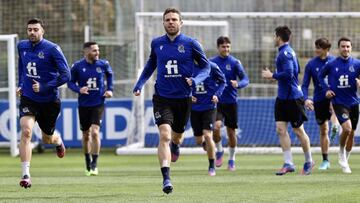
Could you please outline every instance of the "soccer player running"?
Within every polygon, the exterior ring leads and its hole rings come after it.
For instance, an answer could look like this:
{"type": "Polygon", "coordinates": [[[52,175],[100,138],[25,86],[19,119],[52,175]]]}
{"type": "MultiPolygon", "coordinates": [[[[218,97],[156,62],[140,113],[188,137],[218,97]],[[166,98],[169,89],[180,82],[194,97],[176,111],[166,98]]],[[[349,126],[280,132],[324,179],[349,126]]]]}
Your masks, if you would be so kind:
{"type": "Polygon", "coordinates": [[[357,89],[360,84],[359,75],[360,77],[360,61],[351,56],[352,45],[350,38],[343,37],[338,40],[338,47],[340,56],[325,65],[319,73],[319,79],[322,86],[326,91],[326,97],[331,99],[335,113],[342,127],[342,131],[340,135],[339,146],[338,161],[344,173],[351,173],[351,170],[349,166],[348,161],[354,140],[354,134],[358,122],[359,114],[359,100],[357,96],[357,89]],[[328,82],[325,80],[327,75],[328,82]]]}
{"type": "Polygon", "coordinates": [[[330,61],[334,60],[336,57],[329,55],[331,44],[327,38],[320,38],[315,41],[315,51],[316,57],[313,58],[306,64],[302,87],[303,92],[305,101],[305,107],[309,110],[315,110],[315,115],[316,121],[320,128],[320,142],[322,154],[323,161],[319,167],[320,170],[326,170],[330,168],[330,163],[328,157],[328,151],[330,143],[328,135],[329,128],[328,121],[333,119],[336,123],[332,125],[332,129],[331,133],[333,138],[336,135],[339,128],[335,113],[332,114],[333,111],[330,103],[330,99],[326,98],[326,89],[322,88],[318,78],[318,73],[321,71],[322,67],[330,61]],[[313,101],[308,97],[308,93],[309,85],[312,78],[314,86],[313,101]]]}
{"type": "Polygon", "coordinates": [[[220,98],[218,103],[217,108],[216,120],[214,130],[214,139],[216,146],[217,150],[216,155],[216,167],[221,167],[223,161],[223,157],[224,151],[222,147],[221,136],[220,130],[222,126],[223,120],[226,127],[228,139],[229,153],[228,170],[233,171],[235,170],[235,157],[237,142],[236,129],[238,128],[237,101],[237,90],[245,87],[249,84],[249,80],[247,75],[240,61],[236,58],[230,54],[231,47],[231,43],[229,38],[224,36],[220,36],[217,40],[218,55],[209,60],[216,63],[224,74],[226,78],[226,86],[224,91],[220,98]]]}
{"type": "Polygon", "coordinates": [[[74,63],[71,69],[71,79],[68,83],[68,87],[73,91],[79,94],[78,101],[79,107],[78,109],[80,121],[80,127],[82,131],[82,145],[85,158],[86,169],[85,176],[98,175],[97,161],[100,151],[101,142],[100,140],[99,133],[104,110],[105,98],[111,98],[113,94],[113,72],[108,60],[99,59],[100,52],[98,44],[95,42],[87,42],[83,44],[84,58],[74,63]],[[105,78],[107,83],[105,84],[105,78]]]}
{"type": "Polygon", "coordinates": [[[139,96],[142,88],[145,83],[157,68],[157,77],[155,87],[155,94],[153,95],[154,117],[159,130],[159,134],[158,157],[163,177],[163,192],[169,194],[173,189],[170,179],[170,161],[175,162],[179,156],[179,145],[183,140],[183,134],[188,121],[191,108],[191,87],[197,85],[208,77],[210,70],[209,62],[199,43],[192,38],[185,35],[180,32],[183,23],[180,11],[174,8],[167,8],[163,15],[163,24],[166,34],[160,37],[154,39],[151,43],[151,53],[142,73],[133,90],[134,96],[139,96]],[[201,69],[196,77],[192,77],[195,61],[201,69]]]}
{"type": "Polygon", "coordinates": [[[276,72],[272,73],[267,67],[262,72],[262,77],[269,80],[278,80],[278,93],[275,104],[275,112],[276,130],[280,140],[280,144],[283,151],[284,162],[283,166],[275,175],[283,175],[289,172],[294,172],[295,168],[292,157],[290,136],[287,130],[287,124],[290,122],[294,133],[300,141],[305,157],[305,162],[301,174],[306,175],[310,175],[314,164],[311,154],[310,147],[310,140],[303,127],[303,122],[308,120],[307,119],[304,106],[303,94],[298,83],[298,74],[300,71],[300,67],[294,50],[290,47],[289,42],[291,35],[291,31],[286,25],[282,26],[278,26],[275,30],[274,41],[276,47],[278,47],[278,54],[276,58],[276,72]]]}
{"type": "Polygon", "coordinates": [[[20,182],[20,186],[26,188],[31,187],[30,164],[32,154],[31,141],[32,134],[35,122],[38,122],[42,135],[42,141],[47,144],[55,144],[57,156],[61,159],[65,154],[65,147],[59,134],[54,132],[57,118],[60,112],[60,103],[58,87],[64,84],[70,80],[70,71],[66,59],[58,45],[43,38],[44,32],[43,21],[37,18],[33,18],[28,21],[27,26],[27,30],[28,40],[22,40],[17,44],[19,58],[18,59],[18,65],[19,69],[18,74],[19,81],[17,91],[17,95],[21,97],[19,107],[20,118],[21,136],[19,147],[22,170],[22,178],[20,182]]]}
{"type": "Polygon", "coordinates": [[[195,138],[198,145],[202,145],[207,153],[209,161],[208,176],[216,176],[215,163],[215,144],[213,140],[212,132],[215,121],[216,115],[216,106],[223,91],[225,87],[226,80],[224,75],[216,64],[210,61],[210,66],[211,68],[209,77],[204,81],[198,84],[193,90],[192,103],[193,101],[190,121],[191,119],[191,125],[193,129],[195,138]]]}

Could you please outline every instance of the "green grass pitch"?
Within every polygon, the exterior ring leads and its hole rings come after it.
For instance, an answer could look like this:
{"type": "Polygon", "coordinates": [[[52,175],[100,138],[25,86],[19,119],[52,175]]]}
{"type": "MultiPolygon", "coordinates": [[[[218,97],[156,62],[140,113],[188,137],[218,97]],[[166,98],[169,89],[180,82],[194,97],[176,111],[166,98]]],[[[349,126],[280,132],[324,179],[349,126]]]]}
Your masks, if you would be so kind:
{"type": "Polygon", "coordinates": [[[31,165],[32,185],[31,189],[24,189],[19,186],[21,167],[19,158],[11,158],[7,152],[0,153],[0,202],[116,202],[235,202],[360,202],[359,188],[360,182],[360,155],[352,154],[350,158],[350,164],[353,174],[343,174],[337,163],[337,154],[330,154],[331,169],[327,171],[321,171],[317,169],[321,160],[321,155],[317,154],[313,155],[316,165],[311,176],[303,176],[299,175],[303,162],[303,155],[295,155],[296,172],[281,177],[273,175],[282,163],[282,155],[260,155],[238,154],[236,162],[237,170],[233,172],[226,171],[226,164],[217,169],[217,174],[214,178],[207,175],[208,162],[205,155],[186,155],[180,156],[179,161],[171,165],[171,175],[174,188],[173,193],[167,195],[162,192],[162,179],[156,155],[116,156],[113,150],[103,150],[99,159],[99,176],[84,177],[84,159],[80,150],[69,149],[65,158],[61,159],[57,158],[55,154],[48,150],[43,154],[34,153],[31,165]]]}

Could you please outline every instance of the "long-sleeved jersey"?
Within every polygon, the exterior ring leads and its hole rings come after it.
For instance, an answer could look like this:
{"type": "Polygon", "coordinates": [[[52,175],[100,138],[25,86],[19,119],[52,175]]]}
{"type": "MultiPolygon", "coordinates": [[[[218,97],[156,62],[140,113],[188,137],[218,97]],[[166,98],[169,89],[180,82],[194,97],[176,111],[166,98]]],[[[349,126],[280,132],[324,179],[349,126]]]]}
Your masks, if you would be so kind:
{"type": "Polygon", "coordinates": [[[58,87],[62,85],[70,80],[70,71],[66,59],[59,46],[43,38],[39,43],[35,44],[28,40],[23,40],[19,42],[17,46],[19,58],[18,59],[18,64],[19,70],[18,75],[19,81],[18,85],[22,90],[22,95],[36,102],[49,102],[54,101],[59,98],[58,87]],[[35,82],[34,81],[40,82],[40,92],[33,92],[32,86],[35,82]]]}
{"type": "Polygon", "coordinates": [[[151,41],[151,53],[142,73],[135,86],[133,92],[140,90],[155,70],[157,67],[157,77],[155,87],[155,94],[167,98],[187,98],[191,96],[191,88],[186,81],[186,78],[193,77],[194,63],[197,63],[201,70],[193,79],[193,86],[198,84],[208,77],[210,70],[209,62],[199,43],[195,40],[183,34],[179,34],[172,42],[166,34],[151,41]]]}
{"type": "Polygon", "coordinates": [[[226,79],[226,86],[223,92],[223,93],[219,99],[219,103],[226,103],[231,104],[236,103],[237,93],[237,89],[243,88],[247,86],[249,84],[249,80],[247,75],[240,61],[231,55],[230,55],[226,57],[216,56],[210,59],[210,60],[218,65],[220,69],[224,74],[226,79]],[[231,84],[230,80],[237,80],[238,77],[239,79],[237,88],[234,88],[231,84]]]}
{"type": "Polygon", "coordinates": [[[84,58],[72,64],[71,73],[71,79],[68,83],[68,87],[75,92],[79,93],[78,102],[80,107],[90,107],[99,105],[104,104],[105,99],[104,94],[106,90],[113,91],[113,72],[111,67],[108,61],[100,59],[95,61],[91,64],[87,62],[85,58],[84,58]],[[88,87],[88,94],[80,94],[80,88],[85,86],[88,87]],[[105,88],[105,77],[107,83],[105,88]]]}
{"type": "Polygon", "coordinates": [[[325,59],[321,59],[319,56],[313,58],[306,64],[305,69],[304,77],[303,78],[302,89],[304,96],[304,100],[308,99],[308,92],[309,86],[311,79],[312,79],[314,86],[313,100],[314,102],[318,102],[322,101],[326,99],[326,90],[322,88],[322,87],[319,81],[318,76],[319,73],[325,64],[326,64],[330,61],[334,60],[336,57],[329,55],[325,59]]]}
{"type": "Polygon", "coordinates": [[[226,80],[225,76],[216,64],[212,62],[210,62],[210,66],[211,68],[209,77],[208,77],[202,82],[195,86],[192,91],[193,91],[193,96],[197,99],[196,103],[192,103],[192,110],[197,111],[203,111],[212,109],[216,108],[216,104],[215,104],[211,101],[214,95],[220,98],[221,95],[224,89],[226,84],[226,80]]]}
{"type": "Polygon", "coordinates": [[[293,49],[287,43],[279,47],[279,51],[275,61],[276,63],[276,71],[272,77],[278,81],[278,93],[277,98],[285,100],[293,99],[297,99],[304,96],[302,92],[301,88],[298,82],[298,75],[300,71],[300,67],[295,53],[293,49]]]}
{"type": "Polygon", "coordinates": [[[319,80],[321,84],[325,91],[332,90],[336,95],[330,100],[334,104],[340,104],[345,106],[350,107],[359,103],[359,100],[357,96],[357,85],[356,80],[360,75],[360,61],[352,57],[345,59],[341,57],[337,57],[336,59],[326,64],[320,72],[319,75],[319,80]],[[328,86],[325,79],[327,75],[328,81],[328,86]]]}

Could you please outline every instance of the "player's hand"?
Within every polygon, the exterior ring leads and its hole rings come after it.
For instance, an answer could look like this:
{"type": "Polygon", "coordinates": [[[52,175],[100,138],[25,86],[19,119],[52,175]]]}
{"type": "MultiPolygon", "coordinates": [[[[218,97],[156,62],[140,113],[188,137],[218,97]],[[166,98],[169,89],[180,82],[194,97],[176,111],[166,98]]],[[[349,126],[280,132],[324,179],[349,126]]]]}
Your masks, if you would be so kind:
{"type": "Polygon", "coordinates": [[[262,77],[265,79],[273,79],[273,73],[267,68],[269,67],[265,67],[262,71],[262,77]]]}
{"type": "Polygon", "coordinates": [[[335,94],[332,90],[328,90],[326,93],[326,98],[330,99],[335,96],[335,94]]]}
{"type": "Polygon", "coordinates": [[[33,83],[32,88],[34,92],[39,92],[40,90],[40,83],[37,81],[33,79],[33,83]]]}
{"type": "Polygon", "coordinates": [[[197,98],[193,96],[191,97],[192,103],[196,103],[197,102],[197,98]]]}
{"type": "Polygon", "coordinates": [[[232,86],[232,87],[237,88],[238,87],[238,83],[237,80],[230,80],[230,82],[232,86]]]}
{"type": "Polygon", "coordinates": [[[86,86],[82,87],[80,89],[80,94],[84,94],[88,95],[89,94],[88,90],[90,89],[86,86]]]}
{"type": "Polygon", "coordinates": [[[217,101],[219,101],[217,96],[215,95],[214,94],[211,101],[215,104],[219,102],[217,101]]]}
{"type": "Polygon", "coordinates": [[[140,90],[137,90],[132,93],[136,96],[140,96],[141,93],[140,90]]]}
{"type": "Polygon", "coordinates": [[[187,83],[188,83],[189,86],[192,86],[192,82],[193,82],[192,78],[185,78],[187,83]]]}
{"type": "Polygon", "coordinates": [[[109,90],[105,91],[105,92],[103,96],[106,98],[111,98],[113,96],[113,92],[109,90]]]}
{"type": "Polygon", "coordinates": [[[20,87],[18,87],[16,91],[16,94],[19,98],[22,94],[22,88],[20,87]]]}
{"type": "Polygon", "coordinates": [[[309,110],[313,111],[314,110],[313,101],[309,99],[308,99],[306,100],[305,101],[305,107],[308,111],[309,110]]]}
{"type": "Polygon", "coordinates": [[[356,80],[357,88],[360,88],[360,79],[359,78],[355,78],[356,80]]]}

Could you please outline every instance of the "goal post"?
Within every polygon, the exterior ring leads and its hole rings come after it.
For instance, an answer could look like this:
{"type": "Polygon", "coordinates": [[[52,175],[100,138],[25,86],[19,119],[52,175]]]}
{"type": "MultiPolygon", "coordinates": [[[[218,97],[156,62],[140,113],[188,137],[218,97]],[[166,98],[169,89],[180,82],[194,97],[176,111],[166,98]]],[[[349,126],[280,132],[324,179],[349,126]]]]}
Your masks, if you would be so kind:
{"type": "Polygon", "coordinates": [[[8,87],[0,87],[0,91],[4,92],[8,92],[8,97],[9,107],[8,111],[9,119],[9,124],[10,134],[5,135],[10,142],[4,142],[0,145],[6,146],[10,145],[10,153],[13,157],[19,155],[19,150],[17,144],[17,118],[16,103],[17,105],[16,98],[16,64],[15,66],[16,60],[16,48],[17,34],[11,34],[7,35],[0,35],[0,41],[6,42],[7,46],[7,67],[8,87]]]}

